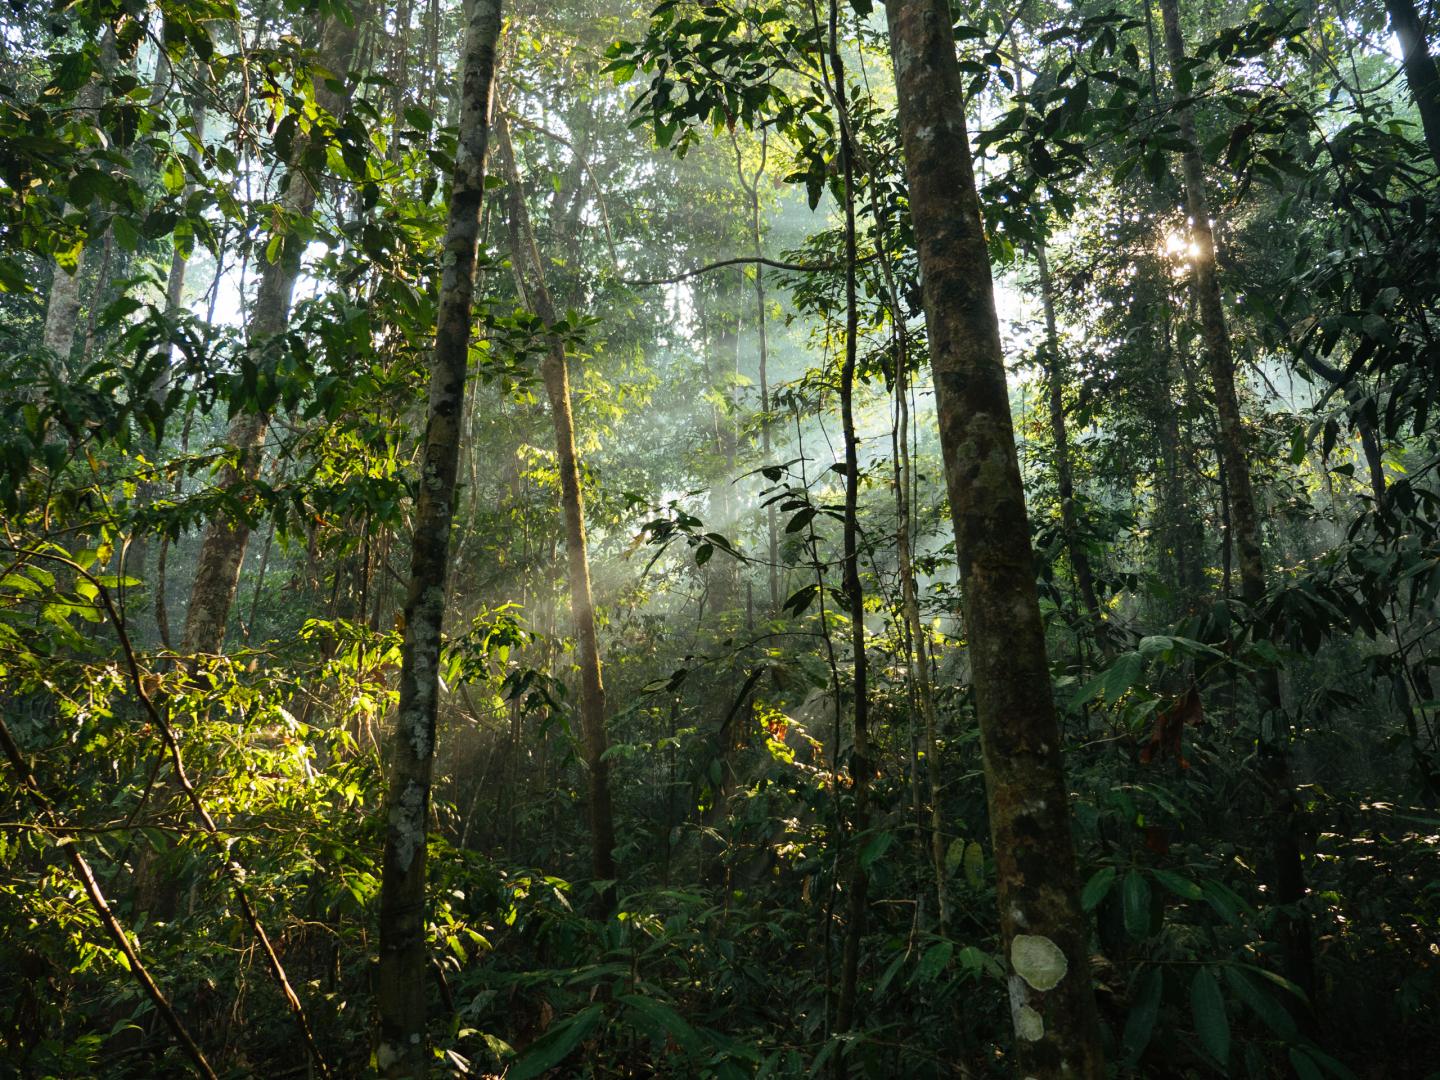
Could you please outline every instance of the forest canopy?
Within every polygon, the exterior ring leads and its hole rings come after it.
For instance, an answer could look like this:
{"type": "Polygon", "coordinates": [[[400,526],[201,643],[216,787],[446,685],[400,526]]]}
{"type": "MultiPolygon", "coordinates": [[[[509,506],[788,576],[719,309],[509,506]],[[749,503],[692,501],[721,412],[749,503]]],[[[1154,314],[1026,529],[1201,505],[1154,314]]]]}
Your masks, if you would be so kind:
{"type": "Polygon", "coordinates": [[[1433,0],[781,0],[539,4],[524,0],[9,0],[0,29],[0,1077],[634,1077],[1437,1078],[1440,1074],[1440,11],[1433,0]]]}

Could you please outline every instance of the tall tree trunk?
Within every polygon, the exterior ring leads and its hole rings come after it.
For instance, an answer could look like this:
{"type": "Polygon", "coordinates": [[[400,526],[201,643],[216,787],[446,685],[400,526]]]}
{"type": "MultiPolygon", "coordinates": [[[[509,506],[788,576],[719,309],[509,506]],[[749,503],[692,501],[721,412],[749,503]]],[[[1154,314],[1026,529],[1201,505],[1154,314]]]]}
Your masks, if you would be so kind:
{"type": "MultiPolygon", "coordinates": [[[[589,776],[589,812],[592,841],[592,868],[597,880],[613,882],[616,876],[614,823],[609,785],[608,740],[605,723],[605,701],[588,560],[583,497],[576,454],[567,360],[563,340],[551,334],[541,366],[554,429],[566,541],[568,578],[581,681],[581,719],[585,762],[589,776]]],[[[496,144],[507,179],[509,241],[518,285],[529,309],[548,326],[558,320],[531,225],[503,110],[497,110],[495,124],[496,144]]],[[[613,905],[613,888],[607,888],[602,899],[606,907],[613,905]]]]}
{"type": "MultiPolygon", "coordinates": [[[[52,261],[53,274],[42,337],[43,346],[59,360],[62,374],[67,371],[79,321],[81,279],[85,261],[85,249],[81,247],[74,267],[68,270],[61,267],[58,262],[52,261]]],[[[114,30],[107,29],[99,49],[99,69],[75,95],[74,104],[77,115],[97,124],[105,87],[104,80],[117,63],[114,30]]],[[[89,209],[66,205],[65,211],[89,209]]]]}
{"type": "Polygon", "coordinates": [[[948,492],[955,535],[987,789],[1003,947],[1008,961],[1016,1075],[1099,1079],[1104,1072],[1095,1005],[1088,973],[1088,929],[1080,907],[1066,786],[1049,674],[986,244],[983,236],[949,8],[943,0],[886,0],[902,140],[916,237],[948,492]]]}
{"type": "Polygon", "coordinates": [[[1440,77],[1435,60],[1429,51],[1425,30],[1413,0],[1384,0],[1391,26],[1401,45],[1403,65],[1407,81],[1421,119],[1425,140],[1436,166],[1440,169],[1440,77]]]}
{"type": "Polygon", "coordinates": [[[1183,480],[1183,465],[1191,459],[1187,441],[1182,435],[1175,397],[1177,384],[1175,345],[1172,329],[1171,301],[1167,285],[1163,295],[1161,348],[1149,394],[1155,418],[1161,470],[1158,495],[1160,524],[1159,532],[1168,548],[1181,610],[1189,612],[1204,592],[1202,547],[1200,543],[1201,529],[1183,480]]]}
{"type": "Polygon", "coordinates": [[[895,361],[897,409],[895,450],[897,502],[897,561],[901,583],[902,603],[910,644],[907,654],[910,680],[914,686],[924,724],[926,773],[929,809],[929,848],[935,876],[938,925],[943,934],[949,921],[940,772],[937,746],[938,716],[930,670],[928,636],[921,621],[914,567],[911,528],[911,492],[912,474],[909,445],[910,413],[908,393],[909,367],[908,333],[897,303],[895,311],[897,357],[895,361]]]}
{"type": "Polygon", "coordinates": [[[1053,282],[1051,278],[1045,246],[1042,241],[1036,245],[1035,251],[1046,331],[1048,400],[1057,481],[1065,543],[1083,603],[1097,626],[1101,617],[1088,556],[1080,540],[1078,518],[1075,507],[1073,479],[1063,398],[1065,367],[1060,348],[1055,310],[1053,282]]]}
{"type": "Polygon", "coordinates": [[[837,0],[829,0],[829,48],[831,92],[840,123],[843,192],[845,283],[845,322],[844,355],[839,378],[845,465],[842,584],[848,607],[852,648],[853,744],[850,766],[853,787],[852,846],[840,990],[837,1005],[837,1030],[843,1032],[852,1029],[858,986],[859,956],[866,922],[869,886],[868,873],[860,854],[869,823],[870,780],[874,769],[870,739],[864,594],[859,574],[858,488],[859,484],[858,441],[853,404],[857,359],[858,329],[855,149],[849,120],[844,68],[839,39],[839,6],[837,0]]]}
{"type": "Polygon", "coordinates": [[[386,1077],[425,1077],[431,1060],[425,1021],[429,963],[425,928],[427,839],[435,745],[441,638],[466,380],[496,49],[501,27],[501,0],[468,0],[461,92],[461,118],[445,240],[422,467],[416,505],[410,579],[406,599],[399,700],[387,792],[387,822],[382,874],[377,1006],[379,1017],[377,1064],[386,1077]]]}
{"type": "MultiPolygon", "coordinates": [[[[1160,0],[1167,56],[1176,88],[1176,124],[1186,148],[1182,153],[1185,194],[1194,254],[1192,283],[1200,315],[1201,335],[1216,401],[1219,443],[1243,599],[1252,609],[1263,600],[1266,587],[1260,527],[1252,482],[1247,436],[1242,421],[1235,381],[1235,366],[1218,276],[1216,252],[1192,110],[1177,86],[1186,63],[1177,0],[1160,0]]],[[[1262,669],[1256,682],[1267,715],[1262,717],[1258,752],[1260,772],[1266,783],[1273,821],[1270,831],[1276,904],[1291,909],[1303,899],[1306,893],[1301,853],[1300,809],[1290,774],[1279,681],[1275,669],[1262,669]]],[[[1309,993],[1314,989],[1312,952],[1307,921],[1302,915],[1285,914],[1280,918],[1279,931],[1287,975],[1309,993]]]]}
{"type": "MultiPolygon", "coordinates": [[[[204,533],[191,591],[181,652],[188,653],[216,653],[221,650],[250,534],[250,526],[240,518],[212,520],[204,533]]],[[[287,328],[294,287],[300,272],[303,252],[299,244],[285,243],[276,260],[265,264],[248,325],[248,346],[254,350],[287,328]]],[[[241,488],[259,475],[268,425],[267,414],[245,411],[234,416],[225,440],[235,457],[221,469],[218,482],[223,489],[241,488]]],[[[326,22],[319,56],[324,67],[342,74],[347,71],[359,36],[356,26],[334,16],[326,22]]],[[[297,167],[290,168],[282,202],[290,216],[307,218],[314,208],[316,193],[307,176],[297,167]]],[[[338,117],[346,97],[321,83],[316,88],[317,101],[323,109],[338,117]]],[[[292,164],[303,160],[309,139],[297,135],[291,157],[292,164]]]]}
{"type": "MultiPolygon", "coordinates": [[[[772,437],[770,423],[769,352],[767,318],[767,301],[763,264],[757,261],[754,267],[754,284],[758,345],[758,374],[761,414],[760,432],[762,459],[765,464],[771,464],[772,437]]],[[[752,179],[747,179],[737,137],[731,131],[731,141],[735,151],[737,176],[750,201],[750,229],[754,255],[757,260],[763,258],[759,188],[760,179],[764,175],[768,156],[767,132],[761,128],[761,161],[752,179]]],[[[780,610],[779,546],[776,503],[770,502],[766,509],[767,565],[771,616],[780,610]]]]}
{"type": "MultiPolygon", "coordinates": [[[[189,259],[189,249],[175,242],[167,277],[165,314],[169,318],[175,318],[182,309],[184,289],[189,259]]],[[[142,531],[134,532],[125,553],[125,575],[144,579],[149,547],[149,535],[142,531]]],[[[164,487],[158,473],[140,484],[136,501],[143,506],[151,505],[164,487]]],[[[196,100],[192,105],[192,132],[197,143],[203,143],[206,120],[206,110],[203,101],[196,100]]],[[[172,374],[169,364],[151,389],[151,397],[163,403],[169,391],[172,374]]],[[[187,197],[199,187],[192,180],[185,188],[187,197]]],[[[159,445],[152,445],[147,449],[158,460],[159,445]]],[[[168,359],[173,362],[174,347],[169,350],[168,359]]],[[[121,596],[125,597],[128,593],[122,589],[121,596]]]]}

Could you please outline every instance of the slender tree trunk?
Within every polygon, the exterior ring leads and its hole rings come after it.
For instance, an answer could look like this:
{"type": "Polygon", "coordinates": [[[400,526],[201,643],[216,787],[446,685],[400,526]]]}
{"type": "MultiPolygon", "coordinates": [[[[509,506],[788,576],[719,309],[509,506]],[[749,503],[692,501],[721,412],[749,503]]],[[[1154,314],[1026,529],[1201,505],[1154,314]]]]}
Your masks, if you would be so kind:
{"type": "MultiPolygon", "coordinates": [[[[1214,239],[1192,111],[1177,89],[1176,124],[1187,149],[1181,153],[1187,206],[1191,227],[1193,287],[1200,314],[1201,334],[1216,401],[1220,453],[1243,599],[1252,609],[1263,601],[1266,586],[1260,526],[1252,481],[1247,437],[1242,421],[1235,381],[1235,367],[1218,276],[1214,239]]],[[[1273,823],[1270,830],[1276,905],[1293,908],[1306,894],[1302,861],[1300,810],[1290,775],[1279,681],[1274,669],[1263,669],[1256,682],[1267,715],[1262,717],[1258,752],[1260,771],[1267,785],[1273,823]]],[[[1308,993],[1314,990],[1313,962],[1308,923],[1303,915],[1282,915],[1279,930],[1287,975],[1308,993]]],[[[1166,49],[1173,79],[1178,83],[1186,62],[1177,0],[1160,0],[1166,49]]]]}
{"type": "Polygon", "coordinates": [[[420,1078],[429,1075],[430,1052],[425,1021],[430,964],[425,936],[427,837],[435,747],[441,642],[469,346],[496,49],[501,27],[501,0],[468,0],[461,92],[461,119],[445,239],[421,476],[416,504],[410,580],[407,592],[399,699],[387,792],[387,822],[381,886],[379,967],[376,994],[379,1025],[377,1063],[384,1076],[420,1078]]]}
{"type": "Polygon", "coordinates": [[[874,768],[869,728],[868,674],[864,598],[859,572],[858,488],[859,484],[858,444],[853,401],[857,361],[858,323],[854,147],[850,132],[843,62],[839,46],[837,0],[829,4],[829,50],[833,96],[841,127],[841,155],[844,207],[845,302],[844,356],[840,376],[840,394],[845,464],[842,583],[848,606],[852,649],[853,745],[850,766],[853,787],[852,848],[840,990],[837,1005],[837,1030],[843,1032],[852,1029],[858,986],[859,956],[866,923],[869,883],[867,870],[860,856],[869,821],[870,781],[874,768]]]}
{"type": "Polygon", "coordinates": [[[1088,555],[1080,541],[1078,518],[1075,507],[1073,479],[1063,398],[1065,367],[1060,348],[1055,311],[1053,282],[1050,275],[1046,250],[1043,242],[1037,244],[1035,251],[1046,330],[1047,353],[1048,401],[1062,522],[1067,550],[1083,602],[1092,619],[1098,624],[1101,616],[1088,555]]]}
{"type": "MultiPolygon", "coordinates": [[[[64,269],[56,262],[52,262],[53,275],[42,336],[43,346],[59,360],[62,372],[67,372],[79,320],[81,279],[85,261],[85,250],[82,246],[73,269],[64,269]]],[[[103,80],[116,63],[114,31],[108,28],[100,46],[99,69],[76,94],[74,104],[76,113],[97,124],[105,87],[103,80]]],[[[66,206],[65,212],[88,209],[66,206]]]]}
{"type": "Polygon", "coordinates": [[[940,776],[937,746],[938,715],[930,671],[928,639],[920,615],[914,568],[911,529],[911,467],[909,447],[910,414],[908,394],[909,362],[907,330],[897,309],[896,320],[896,356],[897,436],[895,448],[897,500],[897,560],[901,582],[902,604],[910,641],[907,660],[924,723],[926,772],[929,809],[929,845],[936,883],[937,915],[941,933],[945,932],[949,918],[940,776]]]}
{"type": "Polygon", "coordinates": [[[1204,593],[1202,556],[1199,541],[1201,530],[1183,481],[1183,464],[1190,460],[1187,441],[1182,436],[1175,397],[1177,381],[1169,290],[1163,296],[1161,347],[1150,397],[1155,418],[1161,470],[1158,485],[1159,533],[1167,546],[1182,610],[1189,611],[1204,593]]]}
{"type": "Polygon", "coordinates": [[[982,230],[949,8],[942,0],[886,0],[902,140],[917,242],[947,484],[955,535],[987,788],[1003,946],[1008,962],[1016,1076],[1099,1078],[1104,1074],[1096,1011],[1088,973],[1088,928],[1080,908],[1069,808],[1038,599],[986,245],[982,230]]]}
{"type": "Polygon", "coordinates": [[[1400,42],[1404,69],[1407,81],[1421,119],[1425,140],[1436,166],[1440,169],[1440,77],[1435,60],[1429,51],[1425,30],[1413,0],[1384,0],[1391,26],[1400,42]]]}
{"type": "MultiPolygon", "coordinates": [[[[762,460],[767,464],[771,463],[772,438],[770,420],[769,354],[767,320],[767,300],[763,265],[757,261],[754,268],[754,284],[758,345],[758,373],[761,413],[760,429],[762,460]]],[[[761,129],[761,161],[752,180],[747,180],[741,158],[738,140],[732,131],[731,138],[735,150],[737,176],[749,199],[751,239],[756,259],[763,258],[759,189],[760,180],[765,171],[768,154],[767,134],[761,129]]],[[[766,526],[769,594],[770,600],[769,613],[773,615],[780,607],[779,548],[776,504],[772,502],[766,508],[766,526]]]]}
{"type": "MultiPolygon", "coordinates": [[[[575,443],[565,343],[557,336],[550,335],[541,368],[554,428],[566,541],[568,575],[581,681],[581,720],[585,761],[589,777],[589,813],[592,838],[592,869],[598,881],[613,882],[616,876],[614,823],[609,784],[608,739],[605,723],[605,701],[589,569],[583,499],[575,443]]],[[[497,110],[495,125],[496,144],[507,179],[509,239],[517,280],[528,308],[548,326],[558,319],[535,241],[503,110],[497,110]]],[[[602,899],[607,908],[613,904],[613,888],[607,888],[602,899]]]]}
{"type": "MultiPolygon", "coordinates": [[[[172,256],[167,276],[165,312],[168,318],[175,318],[182,309],[185,282],[189,259],[189,250],[177,243],[172,248],[172,256]]],[[[133,534],[125,555],[125,575],[143,579],[148,556],[150,537],[142,530],[133,534]]],[[[144,507],[153,503],[164,487],[158,474],[138,485],[137,502],[144,507]]],[[[206,110],[202,101],[192,104],[192,131],[197,142],[203,142],[206,122],[206,110]]],[[[151,389],[151,397],[163,403],[169,391],[172,375],[169,365],[151,389]]],[[[198,187],[192,182],[185,187],[187,196],[198,187]]],[[[151,453],[158,459],[159,445],[149,447],[151,453]]],[[[173,347],[169,357],[173,363],[173,347]]],[[[152,467],[157,463],[152,459],[152,467]]]]}
{"type": "MultiPolygon", "coordinates": [[[[243,519],[236,517],[213,520],[204,532],[192,586],[181,651],[187,653],[218,653],[222,648],[251,529],[243,519]]],[[[300,273],[303,252],[298,244],[284,243],[276,260],[265,264],[248,325],[249,348],[255,349],[285,330],[288,323],[294,287],[300,273]]],[[[243,411],[232,420],[225,439],[235,458],[221,469],[218,486],[230,490],[242,488],[259,476],[269,419],[264,413],[243,411]]],[[[347,72],[358,38],[357,28],[334,16],[327,21],[320,50],[320,60],[329,70],[347,72]]],[[[316,193],[305,173],[292,167],[282,201],[289,215],[306,218],[313,211],[316,193]]],[[[321,107],[338,117],[345,103],[344,96],[320,84],[316,96],[321,107]]],[[[302,161],[309,139],[297,135],[291,161],[302,161]]]]}

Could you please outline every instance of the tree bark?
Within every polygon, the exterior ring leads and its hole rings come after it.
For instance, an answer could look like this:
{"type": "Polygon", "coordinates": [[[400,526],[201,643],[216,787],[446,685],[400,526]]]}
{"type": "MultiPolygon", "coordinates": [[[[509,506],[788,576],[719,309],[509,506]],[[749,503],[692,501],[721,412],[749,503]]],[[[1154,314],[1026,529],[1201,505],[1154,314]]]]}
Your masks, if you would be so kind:
{"type": "Polygon", "coordinates": [[[1096,1011],[1088,973],[1088,929],[1080,907],[1069,808],[1038,599],[987,251],[981,224],[949,9],[943,0],[886,0],[902,139],[919,259],[943,455],[962,586],[996,867],[1001,936],[1008,964],[1016,1075],[1097,1079],[1104,1074],[1096,1011]]]}
{"type": "MultiPolygon", "coordinates": [[[[758,342],[758,374],[761,414],[760,432],[762,460],[767,465],[771,464],[772,437],[770,423],[769,347],[768,342],[767,311],[768,304],[762,265],[758,260],[755,264],[753,285],[755,298],[758,342]]],[[[750,230],[755,259],[759,260],[764,258],[760,213],[759,182],[765,171],[768,155],[767,133],[761,128],[761,161],[752,179],[747,180],[738,140],[732,130],[731,139],[735,152],[737,177],[750,202],[750,230]]],[[[779,611],[781,601],[777,509],[772,501],[766,508],[767,564],[770,603],[768,611],[772,616],[779,611]]]]}
{"type": "Polygon", "coordinates": [[[897,562],[901,584],[902,604],[910,645],[906,652],[910,679],[914,686],[924,723],[926,776],[929,808],[929,853],[935,876],[938,925],[942,934],[947,930],[949,915],[940,773],[937,744],[938,716],[930,670],[928,637],[921,619],[914,568],[911,529],[911,493],[912,473],[909,445],[910,415],[908,392],[909,367],[908,334],[897,304],[895,308],[896,356],[897,437],[895,443],[897,506],[897,562]]]}
{"type": "MultiPolygon", "coordinates": [[[[251,529],[241,517],[212,520],[204,533],[191,591],[181,652],[188,653],[218,653],[222,648],[251,529]]],[[[264,266],[248,326],[248,346],[254,350],[287,328],[294,288],[301,270],[302,252],[296,244],[283,244],[276,260],[264,266]]],[[[219,471],[219,487],[238,491],[258,477],[270,418],[262,412],[243,411],[233,418],[225,440],[235,457],[219,471]]],[[[319,58],[326,67],[342,75],[348,69],[358,38],[358,28],[334,16],[326,22],[319,58]]],[[[302,170],[292,165],[281,201],[290,217],[307,217],[313,210],[317,193],[302,170]]],[[[319,82],[316,93],[319,106],[338,117],[347,99],[319,82]]],[[[291,156],[292,164],[302,161],[309,139],[297,135],[291,156]]]]}
{"type": "MultiPolygon", "coordinates": [[[[185,282],[190,253],[177,242],[173,246],[170,265],[167,276],[165,313],[168,318],[175,318],[182,309],[185,282]]],[[[125,552],[124,576],[144,579],[150,536],[145,531],[134,531],[125,552]]],[[[157,498],[164,487],[158,473],[140,484],[136,501],[143,506],[150,506],[157,498]]],[[[197,142],[203,142],[206,122],[205,102],[197,100],[192,105],[192,132],[197,142]]],[[[172,375],[169,365],[151,389],[151,398],[163,403],[169,391],[172,375]]],[[[147,450],[155,457],[151,462],[152,469],[157,466],[160,447],[151,444],[147,450]]],[[[187,196],[197,189],[197,185],[192,181],[184,188],[187,196]]],[[[169,359],[173,362],[174,347],[169,350],[169,359]]],[[[121,597],[127,597],[128,591],[122,588],[121,597]]]]}
{"type": "MultiPolygon", "coordinates": [[[[1235,382],[1235,366],[1219,282],[1215,246],[1192,110],[1177,86],[1186,63],[1177,0],[1160,0],[1167,56],[1176,88],[1176,119],[1179,135],[1188,148],[1181,153],[1193,251],[1192,282],[1200,316],[1202,340],[1216,401],[1219,446],[1243,599],[1252,609],[1262,603],[1266,588],[1261,533],[1251,474],[1247,434],[1243,426],[1235,382]]],[[[1302,861],[1300,810],[1289,769],[1287,740],[1278,675],[1269,667],[1258,672],[1257,685],[1264,711],[1257,754],[1273,821],[1270,831],[1276,905],[1293,909],[1306,894],[1302,861]]],[[[1278,927],[1286,974],[1309,994],[1314,991],[1313,960],[1308,925],[1304,915],[1282,914],[1278,927]]]]}
{"type": "Polygon", "coordinates": [[[1426,144],[1435,163],[1440,169],[1440,77],[1435,60],[1430,54],[1424,28],[1413,0],[1384,0],[1391,26],[1401,45],[1403,65],[1408,85],[1420,116],[1426,144]]]}
{"type": "Polygon", "coordinates": [[[1171,299],[1167,285],[1162,296],[1162,334],[1161,349],[1150,396],[1155,417],[1161,472],[1158,482],[1160,533],[1168,549],[1179,597],[1179,609],[1190,612],[1204,593],[1203,561],[1200,526],[1183,480],[1184,463],[1192,460],[1188,441],[1182,435],[1175,397],[1177,384],[1175,346],[1172,330],[1171,299]]]}
{"type": "MultiPolygon", "coordinates": [[[[575,443],[565,343],[556,335],[550,333],[541,367],[554,429],[566,541],[568,579],[581,680],[581,722],[584,756],[589,778],[589,812],[592,841],[592,869],[597,881],[613,883],[616,876],[614,823],[609,784],[608,739],[605,723],[605,699],[588,560],[584,506],[575,443]]],[[[507,225],[516,280],[528,308],[548,326],[559,321],[533,233],[503,110],[497,110],[495,125],[496,145],[506,174],[508,203],[507,225]]],[[[614,904],[613,884],[605,889],[601,900],[607,909],[614,904]]]]}
{"type": "Polygon", "coordinates": [[[1061,354],[1055,311],[1053,283],[1050,274],[1045,246],[1041,241],[1035,250],[1046,330],[1048,399],[1062,525],[1067,551],[1083,603],[1098,627],[1101,616],[1088,556],[1080,540],[1078,518],[1075,508],[1073,478],[1063,400],[1064,378],[1064,362],[1061,354]]]}
{"type": "Polygon", "coordinates": [[[399,698],[387,791],[387,822],[382,874],[377,1008],[379,1016],[378,1067],[388,1077],[423,1077],[429,1074],[430,1052],[425,1024],[429,966],[425,921],[427,840],[435,746],[439,671],[452,521],[464,403],[496,51],[501,25],[501,0],[468,0],[464,50],[460,128],[446,230],[421,475],[416,504],[410,580],[407,591],[399,698]]]}
{"type": "MultiPolygon", "coordinates": [[[[81,279],[85,261],[85,251],[83,246],[77,256],[76,265],[68,271],[52,260],[53,275],[42,336],[42,344],[60,363],[62,373],[67,373],[79,320],[81,279]]],[[[75,112],[93,124],[98,122],[104,89],[104,78],[117,62],[113,29],[107,29],[100,46],[99,62],[100,68],[76,94],[74,101],[75,112]]],[[[66,205],[65,211],[79,210],[84,212],[88,209],[66,205]]]]}
{"type": "Polygon", "coordinates": [[[853,788],[852,845],[841,983],[837,1007],[837,1030],[844,1032],[852,1029],[858,986],[859,955],[867,916],[869,878],[861,853],[869,823],[870,782],[874,771],[869,729],[868,671],[863,591],[859,573],[858,487],[859,483],[858,443],[853,404],[858,338],[857,255],[855,200],[855,149],[851,138],[843,62],[839,46],[837,0],[829,0],[829,47],[833,98],[840,123],[843,190],[845,293],[845,334],[840,390],[845,465],[842,582],[848,608],[852,650],[853,746],[850,765],[853,788]]]}

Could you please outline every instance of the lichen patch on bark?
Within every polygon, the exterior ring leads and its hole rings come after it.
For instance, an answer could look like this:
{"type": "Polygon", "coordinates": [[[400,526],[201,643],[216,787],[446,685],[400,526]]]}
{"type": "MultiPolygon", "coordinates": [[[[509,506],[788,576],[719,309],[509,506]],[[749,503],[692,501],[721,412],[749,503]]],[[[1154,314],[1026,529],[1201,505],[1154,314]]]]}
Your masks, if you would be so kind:
{"type": "Polygon", "coordinates": [[[1068,962],[1063,951],[1050,939],[1041,935],[1017,934],[1012,940],[1010,956],[1012,967],[1033,989],[1044,992],[1054,988],[1068,973],[1068,962]]]}

